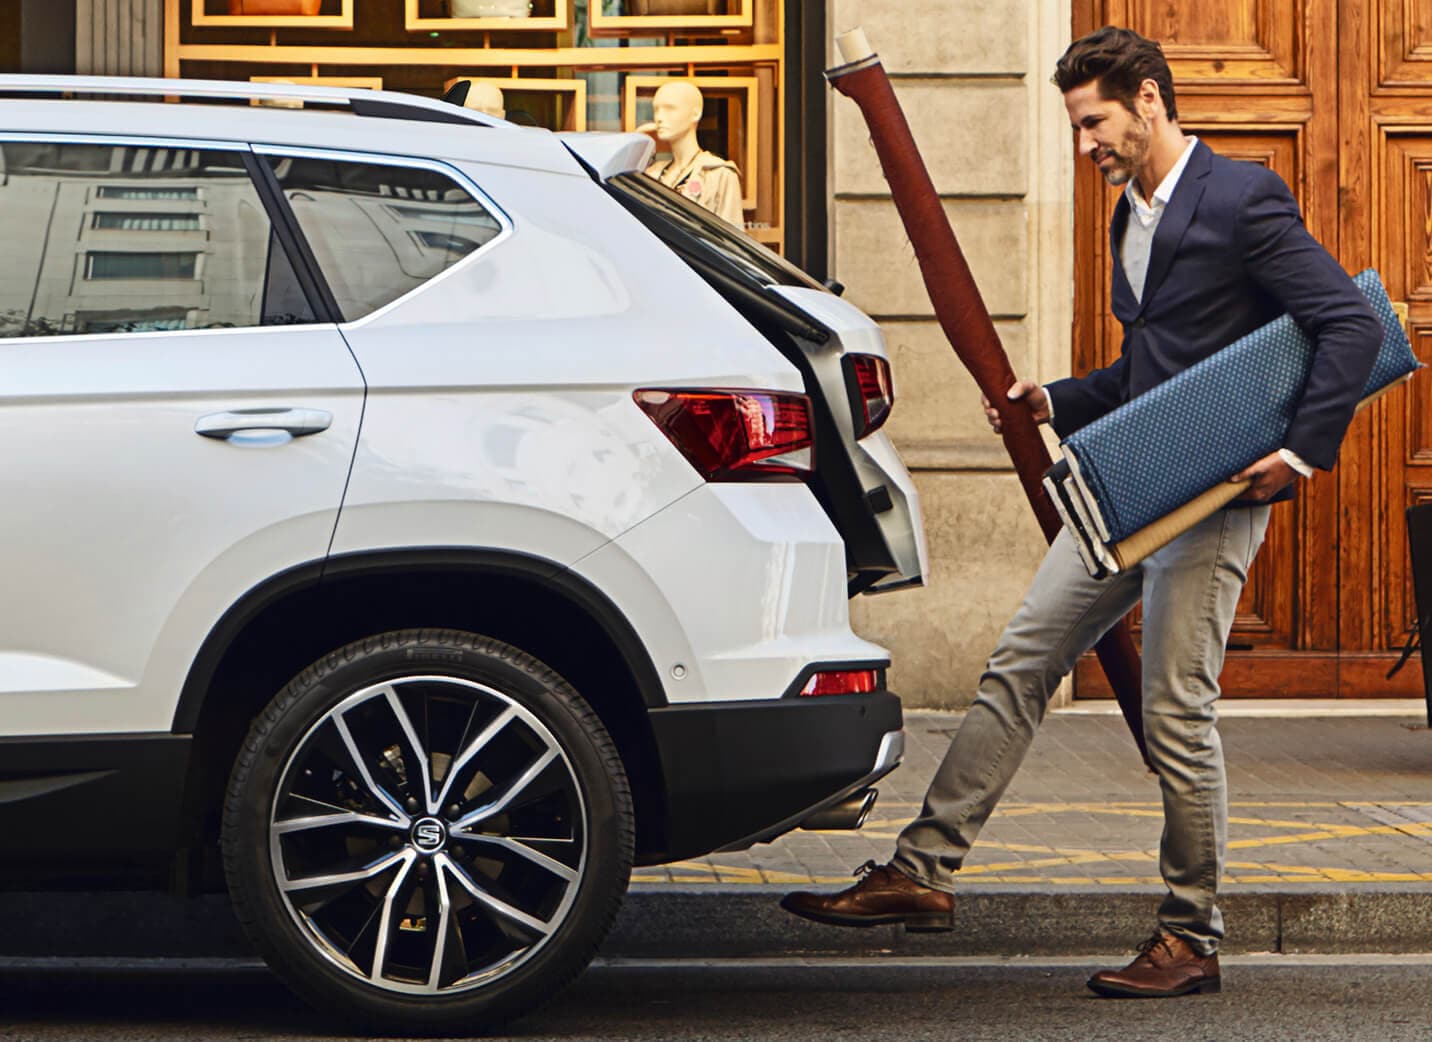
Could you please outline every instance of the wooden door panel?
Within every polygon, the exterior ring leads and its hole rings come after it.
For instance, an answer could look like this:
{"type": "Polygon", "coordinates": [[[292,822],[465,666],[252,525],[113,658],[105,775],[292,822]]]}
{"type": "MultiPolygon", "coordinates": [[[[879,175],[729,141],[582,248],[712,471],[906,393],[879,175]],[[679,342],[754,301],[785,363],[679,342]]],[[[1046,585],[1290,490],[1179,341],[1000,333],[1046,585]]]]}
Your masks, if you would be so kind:
{"type": "Polygon", "coordinates": [[[1426,88],[1432,85],[1432,0],[1381,0],[1371,6],[1375,11],[1374,33],[1379,46],[1372,50],[1379,55],[1376,83],[1380,86],[1394,87],[1407,86],[1426,88]]]}
{"type": "Polygon", "coordinates": [[[1300,0],[1184,0],[1110,0],[1110,23],[1127,26],[1161,43],[1178,85],[1192,87],[1206,81],[1225,86],[1233,82],[1286,85],[1302,83],[1307,62],[1300,35],[1300,0]]]}

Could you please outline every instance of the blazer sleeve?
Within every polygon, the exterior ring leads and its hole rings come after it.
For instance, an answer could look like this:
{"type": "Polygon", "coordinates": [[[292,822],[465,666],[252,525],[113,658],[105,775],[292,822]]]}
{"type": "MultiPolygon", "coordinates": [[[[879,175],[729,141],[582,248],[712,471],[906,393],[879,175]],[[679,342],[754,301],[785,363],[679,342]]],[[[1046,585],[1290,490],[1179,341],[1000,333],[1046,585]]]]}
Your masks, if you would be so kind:
{"type": "Polygon", "coordinates": [[[1306,230],[1294,198],[1280,177],[1271,171],[1259,167],[1246,188],[1239,203],[1236,232],[1246,274],[1285,309],[1314,343],[1314,357],[1308,381],[1283,446],[1314,466],[1328,471],[1335,464],[1338,450],[1372,368],[1382,337],[1382,326],[1373,311],[1341,266],[1306,230]]]}
{"type": "Polygon", "coordinates": [[[1054,381],[1045,386],[1054,412],[1051,424],[1058,435],[1063,438],[1121,405],[1126,397],[1124,392],[1126,359],[1122,356],[1113,363],[1101,369],[1096,369],[1082,377],[1067,378],[1054,381]]]}

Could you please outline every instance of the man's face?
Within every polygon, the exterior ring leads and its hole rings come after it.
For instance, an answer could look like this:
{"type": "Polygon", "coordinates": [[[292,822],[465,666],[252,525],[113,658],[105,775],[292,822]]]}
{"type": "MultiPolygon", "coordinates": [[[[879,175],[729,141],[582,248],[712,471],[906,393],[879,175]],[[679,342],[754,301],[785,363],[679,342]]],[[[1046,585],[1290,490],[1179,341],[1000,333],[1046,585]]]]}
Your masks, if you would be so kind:
{"type": "Polygon", "coordinates": [[[1110,184],[1123,185],[1135,177],[1147,158],[1151,136],[1150,120],[1132,112],[1119,101],[1101,98],[1097,81],[1092,81],[1065,92],[1064,99],[1076,140],[1076,151],[1093,161],[1110,184]]]}

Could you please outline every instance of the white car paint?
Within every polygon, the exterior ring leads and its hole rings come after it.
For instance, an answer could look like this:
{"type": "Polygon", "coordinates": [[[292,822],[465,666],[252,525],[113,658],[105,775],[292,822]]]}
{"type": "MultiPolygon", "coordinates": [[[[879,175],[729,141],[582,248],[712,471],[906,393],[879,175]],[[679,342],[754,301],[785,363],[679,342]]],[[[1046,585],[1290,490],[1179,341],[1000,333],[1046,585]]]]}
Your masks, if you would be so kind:
{"type": "MultiPolygon", "coordinates": [[[[639,387],[722,387],[802,392],[801,374],[746,321],[597,186],[557,136],[517,128],[462,126],[259,108],[225,108],[220,122],[206,106],[36,100],[2,108],[0,134],[112,141],[129,129],[162,147],[212,142],[270,152],[318,149],[380,161],[435,160],[492,201],[511,224],[510,234],[370,316],[341,325],[0,340],[0,490],[11,505],[0,522],[0,565],[8,579],[0,603],[0,707],[7,735],[166,732],[182,685],[205,636],[243,593],[274,575],[332,554],[403,547],[468,546],[530,554],[569,567],[602,589],[644,640],[673,702],[777,698],[810,662],[884,662],[887,653],[849,631],[843,541],[803,484],[707,485],[631,399],[639,387]],[[196,436],[194,421],[212,411],[288,407],[332,412],[329,429],[300,439],[242,445],[196,436]]],[[[813,289],[792,297],[839,333],[848,348],[883,353],[877,329],[855,309],[813,289]]],[[[913,485],[881,434],[869,448],[914,513],[902,564],[922,571],[926,562],[913,485]]],[[[647,153],[630,139],[608,139],[591,153],[600,164],[636,163],[647,153]]]]}

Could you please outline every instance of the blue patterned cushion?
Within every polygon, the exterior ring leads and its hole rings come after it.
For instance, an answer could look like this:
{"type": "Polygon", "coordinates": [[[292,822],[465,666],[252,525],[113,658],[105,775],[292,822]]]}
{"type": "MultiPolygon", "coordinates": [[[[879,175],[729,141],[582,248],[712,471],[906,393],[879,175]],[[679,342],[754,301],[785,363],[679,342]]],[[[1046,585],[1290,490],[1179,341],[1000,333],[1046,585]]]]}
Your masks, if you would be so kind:
{"type": "MultiPolygon", "coordinates": [[[[1072,434],[1062,444],[1092,497],[1108,544],[1119,542],[1205,492],[1257,460],[1282,447],[1304,388],[1312,360],[1312,342],[1287,315],[1258,329],[1072,434]]],[[[1379,353],[1361,397],[1366,397],[1414,371],[1419,365],[1377,273],[1370,268],[1353,277],[1385,328],[1379,353]]]]}

